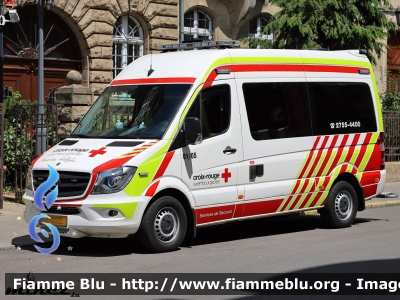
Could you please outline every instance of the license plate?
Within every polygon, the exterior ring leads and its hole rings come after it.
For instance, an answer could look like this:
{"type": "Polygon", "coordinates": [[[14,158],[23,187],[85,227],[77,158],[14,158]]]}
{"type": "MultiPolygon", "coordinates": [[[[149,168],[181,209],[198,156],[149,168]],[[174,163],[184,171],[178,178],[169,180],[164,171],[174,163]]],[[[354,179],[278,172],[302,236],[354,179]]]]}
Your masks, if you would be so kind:
{"type": "Polygon", "coordinates": [[[67,227],[67,216],[49,215],[50,219],[46,218],[44,218],[40,219],[39,224],[43,224],[44,222],[57,226],[63,227],[67,227]]]}

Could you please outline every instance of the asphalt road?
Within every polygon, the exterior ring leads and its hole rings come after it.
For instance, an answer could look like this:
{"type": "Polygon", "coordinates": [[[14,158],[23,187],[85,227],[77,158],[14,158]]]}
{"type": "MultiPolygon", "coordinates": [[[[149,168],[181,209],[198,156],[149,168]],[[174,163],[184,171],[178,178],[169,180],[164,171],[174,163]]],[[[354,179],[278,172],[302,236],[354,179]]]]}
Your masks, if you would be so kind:
{"type": "MultiPolygon", "coordinates": [[[[353,272],[372,273],[379,272],[400,273],[400,206],[367,209],[359,213],[353,227],[342,229],[328,229],[324,227],[318,215],[271,218],[240,222],[199,229],[197,238],[174,252],[159,254],[150,254],[143,251],[137,244],[134,237],[126,239],[72,239],[62,238],[60,247],[54,253],[47,255],[39,254],[32,245],[21,246],[21,250],[0,250],[0,299],[27,299],[26,296],[4,296],[4,274],[8,272],[17,273],[96,273],[278,273],[301,272],[322,273],[353,272]],[[72,251],[68,251],[68,247],[72,247],[72,251]]],[[[160,299],[160,297],[112,296],[113,299],[160,299]]],[[[209,296],[205,299],[249,299],[254,297],[209,296]]],[[[165,299],[200,299],[200,296],[166,296],[165,299]]],[[[110,299],[110,296],[81,296],[85,299],[110,299]]],[[[67,299],[63,296],[47,296],[53,299],[67,299]]],[[[333,299],[330,295],[314,299],[333,299]]],[[[273,299],[285,299],[288,297],[277,297],[273,299]]],[[[26,236],[15,239],[26,240],[26,236]]],[[[369,299],[382,299],[375,296],[369,299]]],[[[309,295],[303,299],[312,299],[309,295]]],[[[359,299],[368,299],[364,295],[359,299]]]]}

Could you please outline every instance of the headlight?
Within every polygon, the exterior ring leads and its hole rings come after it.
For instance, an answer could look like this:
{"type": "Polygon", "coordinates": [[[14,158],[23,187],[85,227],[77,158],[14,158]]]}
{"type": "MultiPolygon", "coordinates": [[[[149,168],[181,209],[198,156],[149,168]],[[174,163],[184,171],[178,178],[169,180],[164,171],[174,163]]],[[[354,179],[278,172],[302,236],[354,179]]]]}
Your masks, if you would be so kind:
{"type": "Polygon", "coordinates": [[[124,166],[125,167],[120,167],[107,170],[99,173],[94,187],[91,194],[102,194],[115,193],[120,191],[125,188],[130,181],[134,175],[137,169],[136,167],[132,167],[124,166]]]}
{"type": "Polygon", "coordinates": [[[26,176],[26,179],[25,188],[29,190],[33,190],[32,179],[32,168],[33,167],[29,166],[26,176]]]}

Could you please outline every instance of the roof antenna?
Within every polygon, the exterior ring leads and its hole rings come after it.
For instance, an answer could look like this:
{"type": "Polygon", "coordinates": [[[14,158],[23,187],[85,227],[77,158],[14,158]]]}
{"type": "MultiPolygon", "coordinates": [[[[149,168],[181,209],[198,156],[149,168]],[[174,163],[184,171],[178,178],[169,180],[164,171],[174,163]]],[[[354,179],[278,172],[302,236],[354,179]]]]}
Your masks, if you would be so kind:
{"type": "Polygon", "coordinates": [[[150,70],[149,68],[147,76],[149,77],[154,71],[152,68],[152,52],[150,53],[151,57],[150,70]]]}

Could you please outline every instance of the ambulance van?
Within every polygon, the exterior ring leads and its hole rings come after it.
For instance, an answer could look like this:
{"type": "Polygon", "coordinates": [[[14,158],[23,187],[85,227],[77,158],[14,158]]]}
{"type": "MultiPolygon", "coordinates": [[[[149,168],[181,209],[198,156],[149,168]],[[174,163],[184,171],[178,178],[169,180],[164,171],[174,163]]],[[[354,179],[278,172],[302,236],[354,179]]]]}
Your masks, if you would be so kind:
{"type": "Polygon", "coordinates": [[[58,194],[54,204],[45,212],[52,218],[45,221],[55,225],[62,237],[80,238],[85,237],[122,238],[135,233],[141,245],[152,252],[162,252],[177,249],[185,238],[195,237],[197,228],[232,221],[317,210],[328,227],[338,228],[351,226],[357,212],[365,209],[365,201],[381,193],[385,185],[384,136],[380,102],[372,68],[364,50],[334,51],[239,49],[235,41],[164,45],[161,50],[197,49],[182,51],[174,51],[144,56],[134,61],[113,80],[79,123],[70,136],[32,162],[23,199],[26,203],[25,218],[27,222],[42,211],[33,203],[35,190],[48,179],[50,166],[59,173],[58,194]]]}

